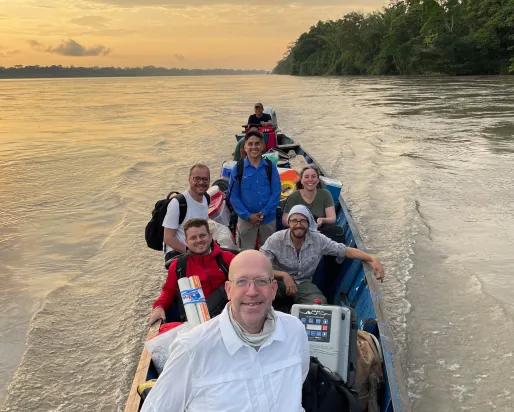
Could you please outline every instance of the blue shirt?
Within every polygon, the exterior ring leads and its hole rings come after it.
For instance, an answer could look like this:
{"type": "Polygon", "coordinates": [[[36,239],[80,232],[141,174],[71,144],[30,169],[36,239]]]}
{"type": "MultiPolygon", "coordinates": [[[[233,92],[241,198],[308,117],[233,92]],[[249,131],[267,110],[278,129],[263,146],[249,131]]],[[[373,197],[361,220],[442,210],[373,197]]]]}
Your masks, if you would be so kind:
{"type": "Polygon", "coordinates": [[[232,169],[229,187],[231,188],[230,201],[238,216],[245,220],[249,219],[250,215],[260,212],[264,213],[263,224],[273,221],[276,217],[276,210],[280,199],[281,191],[281,186],[280,177],[276,165],[272,164],[272,173],[271,186],[266,173],[266,160],[262,157],[260,163],[256,169],[245,157],[242,182],[237,182],[237,163],[232,169]]]}

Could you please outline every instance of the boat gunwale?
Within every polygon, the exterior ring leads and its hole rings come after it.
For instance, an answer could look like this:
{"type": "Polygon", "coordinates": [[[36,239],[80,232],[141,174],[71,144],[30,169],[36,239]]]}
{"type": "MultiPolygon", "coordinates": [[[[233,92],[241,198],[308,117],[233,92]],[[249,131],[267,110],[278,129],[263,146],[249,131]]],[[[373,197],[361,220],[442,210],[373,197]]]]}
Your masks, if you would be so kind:
{"type": "MultiPolygon", "coordinates": [[[[143,342],[143,348],[134,376],[129,394],[125,406],[124,412],[138,412],[141,404],[141,398],[137,390],[139,386],[147,380],[148,373],[151,363],[151,357],[143,342]]],[[[157,321],[151,325],[145,339],[145,342],[158,334],[161,323],[161,321],[157,321]]]]}
{"type": "MultiPolygon", "coordinates": [[[[384,360],[391,397],[394,412],[410,412],[411,408],[407,393],[407,388],[402,368],[397,352],[396,346],[389,323],[383,297],[370,265],[363,261],[362,263],[365,276],[373,304],[382,348],[384,355],[384,360]]],[[[340,194],[338,200],[350,229],[358,249],[367,252],[366,248],[342,194],[340,194]]],[[[319,170],[321,175],[329,177],[323,167],[317,162],[313,156],[302,147],[299,143],[295,141],[303,152],[309,157],[319,170]]]]}
{"type": "MultiPolygon", "coordinates": [[[[390,390],[394,412],[410,412],[411,408],[407,393],[406,381],[403,375],[403,371],[389,323],[382,293],[370,265],[366,262],[362,262],[366,280],[374,307],[384,359],[387,375],[387,380],[390,390]]],[[[358,249],[368,252],[357,229],[342,195],[338,198],[352,233],[358,249]]]]}

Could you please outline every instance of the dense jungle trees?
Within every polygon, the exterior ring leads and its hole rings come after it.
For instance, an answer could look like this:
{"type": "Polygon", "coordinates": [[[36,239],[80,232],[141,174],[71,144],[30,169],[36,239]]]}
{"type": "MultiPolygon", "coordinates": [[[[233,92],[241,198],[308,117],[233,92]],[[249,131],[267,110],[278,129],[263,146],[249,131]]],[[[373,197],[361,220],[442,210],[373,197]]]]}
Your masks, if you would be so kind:
{"type": "Polygon", "coordinates": [[[399,75],[432,74],[466,75],[479,74],[514,74],[514,0],[398,0],[379,11],[369,14],[355,12],[347,14],[341,19],[334,21],[319,22],[295,41],[272,72],[278,74],[309,75],[399,75]]]}

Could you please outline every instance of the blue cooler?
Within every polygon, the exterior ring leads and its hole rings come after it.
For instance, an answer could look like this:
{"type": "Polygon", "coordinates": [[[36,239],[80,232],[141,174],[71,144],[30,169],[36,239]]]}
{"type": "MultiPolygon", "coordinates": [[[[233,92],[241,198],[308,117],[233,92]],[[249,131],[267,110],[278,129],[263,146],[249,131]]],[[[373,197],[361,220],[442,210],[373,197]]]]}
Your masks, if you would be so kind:
{"type": "Polygon", "coordinates": [[[228,179],[230,179],[231,172],[233,168],[237,163],[236,161],[232,160],[230,161],[225,161],[222,166],[221,171],[221,177],[225,177],[228,179]]]}
{"type": "Polygon", "coordinates": [[[338,180],[337,179],[329,178],[324,176],[320,176],[320,180],[325,184],[325,188],[331,192],[334,202],[337,206],[338,202],[338,199],[340,195],[342,187],[342,183],[338,180]]]}

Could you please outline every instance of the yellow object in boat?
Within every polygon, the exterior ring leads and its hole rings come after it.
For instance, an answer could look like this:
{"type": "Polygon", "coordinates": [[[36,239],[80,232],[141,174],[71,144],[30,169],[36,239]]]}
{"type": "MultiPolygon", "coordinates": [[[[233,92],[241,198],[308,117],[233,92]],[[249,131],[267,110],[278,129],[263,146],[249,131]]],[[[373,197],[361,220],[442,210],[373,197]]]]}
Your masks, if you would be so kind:
{"type": "Polygon", "coordinates": [[[281,190],[281,197],[282,199],[286,198],[295,190],[296,186],[292,181],[282,181],[281,184],[282,189],[281,190]]]}
{"type": "Polygon", "coordinates": [[[152,380],[147,381],[142,384],[139,385],[137,389],[138,392],[143,401],[144,401],[155,384],[157,380],[156,379],[152,379],[152,380]]]}

